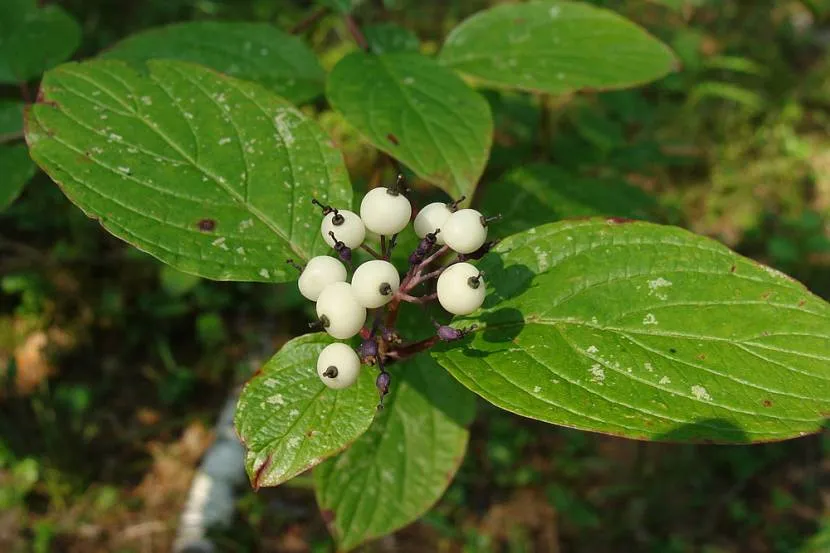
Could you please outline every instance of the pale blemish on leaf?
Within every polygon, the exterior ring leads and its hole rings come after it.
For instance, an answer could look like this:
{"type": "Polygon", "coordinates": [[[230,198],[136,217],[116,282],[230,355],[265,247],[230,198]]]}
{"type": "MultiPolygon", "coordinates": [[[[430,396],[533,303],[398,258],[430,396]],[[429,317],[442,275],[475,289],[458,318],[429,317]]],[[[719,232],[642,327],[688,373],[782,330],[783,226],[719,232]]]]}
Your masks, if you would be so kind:
{"type": "Polygon", "coordinates": [[[591,366],[589,370],[592,376],[591,380],[596,383],[602,385],[605,379],[605,374],[604,370],[601,365],[597,363],[591,366]]]}
{"type": "Polygon", "coordinates": [[[694,397],[699,400],[706,401],[711,401],[712,399],[705,387],[699,385],[695,385],[691,387],[691,392],[694,397]]]}
{"type": "Polygon", "coordinates": [[[643,325],[657,325],[659,324],[654,314],[652,313],[647,313],[642,322],[643,325]]]}
{"type": "Polygon", "coordinates": [[[649,296],[655,295],[658,299],[663,300],[667,300],[667,294],[661,290],[672,286],[674,284],[672,282],[667,280],[661,277],[648,281],[649,292],[649,296]]]}

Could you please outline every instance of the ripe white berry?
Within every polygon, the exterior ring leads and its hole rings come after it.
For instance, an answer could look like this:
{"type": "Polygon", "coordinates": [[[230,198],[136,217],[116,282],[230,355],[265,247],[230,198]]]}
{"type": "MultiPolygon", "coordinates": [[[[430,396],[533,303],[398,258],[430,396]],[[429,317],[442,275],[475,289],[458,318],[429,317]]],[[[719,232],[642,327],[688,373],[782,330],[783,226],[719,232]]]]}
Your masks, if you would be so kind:
{"type": "Polygon", "coordinates": [[[351,284],[344,282],[336,282],[327,285],[319,295],[316,305],[316,312],[323,324],[324,330],[333,337],[339,339],[347,339],[356,335],[364,324],[366,319],[366,309],[358,303],[353,294],[351,284]]]}
{"type": "Polygon", "coordinates": [[[471,209],[462,209],[451,214],[443,225],[440,235],[451,249],[462,254],[472,253],[480,248],[485,242],[487,235],[487,227],[483,224],[481,212],[471,209]]]}
{"type": "Polygon", "coordinates": [[[411,205],[409,201],[403,194],[397,193],[385,187],[379,187],[371,190],[365,195],[361,203],[360,216],[367,229],[380,235],[395,235],[405,228],[411,218],[411,205]]]}
{"type": "Polygon", "coordinates": [[[345,344],[341,343],[332,343],[322,350],[317,361],[317,373],[325,385],[333,389],[342,389],[351,386],[358,378],[360,371],[360,360],[354,350],[345,344]]]}
{"type": "Polygon", "coordinates": [[[361,305],[367,308],[375,308],[383,306],[390,301],[400,285],[400,278],[397,270],[392,263],[382,260],[371,260],[362,264],[355,271],[351,281],[353,295],[361,305]]]}
{"type": "Polygon", "coordinates": [[[347,278],[347,272],[345,266],[338,260],[329,256],[316,256],[307,263],[300,276],[298,282],[298,286],[299,290],[304,297],[312,301],[316,301],[324,288],[329,284],[336,282],[345,282],[347,278]]]}
{"type": "MultiPolygon", "coordinates": [[[[414,229],[418,238],[424,238],[426,234],[434,232],[442,227],[453,212],[450,209],[445,203],[439,202],[435,202],[427,205],[419,211],[414,220],[414,229]]],[[[445,245],[443,230],[436,235],[436,242],[440,245],[445,245]]]]}
{"type": "Polygon", "coordinates": [[[357,214],[348,210],[337,210],[325,215],[321,224],[321,233],[324,239],[329,246],[334,247],[335,243],[328,232],[333,232],[336,238],[350,248],[357,248],[363,243],[365,236],[365,227],[363,222],[357,214]]]}
{"type": "Polygon", "coordinates": [[[437,283],[437,292],[439,302],[446,311],[456,315],[468,315],[480,307],[484,301],[486,290],[485,283],[478,269],[474,266],[464,261],[450,266],[439,276],[437,283]]]}

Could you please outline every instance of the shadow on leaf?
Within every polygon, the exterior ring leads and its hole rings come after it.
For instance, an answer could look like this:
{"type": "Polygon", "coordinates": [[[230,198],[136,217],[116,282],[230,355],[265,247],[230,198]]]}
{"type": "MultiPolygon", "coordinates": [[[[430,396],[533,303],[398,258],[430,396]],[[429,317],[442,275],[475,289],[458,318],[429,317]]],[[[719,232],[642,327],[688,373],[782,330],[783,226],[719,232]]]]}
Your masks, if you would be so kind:
{"type": "Polygon", "coordinates": [[[721,418],[708,418],[680,425],[664,433],[654,436],[653,441],[661,442],[678,443],[723,444],[749,444],[753,441],[744,429],[729,420],[721,418]]]}
{"type": "Polygon", "coordinates": [[[491,308],[503,301],[517,297],[530,287],[535,274],[526,264],[514,264],[505,267],[501,256],[494,254],[486,257],[483,261],[480,268],[485,275],[485,280],[489,287],[489,292],[483,304],[483,308],[491,308]]]}

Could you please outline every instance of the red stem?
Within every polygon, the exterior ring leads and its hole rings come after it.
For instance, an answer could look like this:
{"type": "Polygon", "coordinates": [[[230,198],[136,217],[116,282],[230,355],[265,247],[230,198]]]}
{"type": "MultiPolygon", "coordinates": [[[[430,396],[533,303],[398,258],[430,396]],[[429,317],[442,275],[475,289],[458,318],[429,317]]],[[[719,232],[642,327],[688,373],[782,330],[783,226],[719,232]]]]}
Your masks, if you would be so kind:
{"type": "Polygon", "coordinates": [[[357,44],[362,50],[367,51],[370,49],[367,41],[355,19],[350,15],[346,15],[344,19],[348,30],[357,44]]]}

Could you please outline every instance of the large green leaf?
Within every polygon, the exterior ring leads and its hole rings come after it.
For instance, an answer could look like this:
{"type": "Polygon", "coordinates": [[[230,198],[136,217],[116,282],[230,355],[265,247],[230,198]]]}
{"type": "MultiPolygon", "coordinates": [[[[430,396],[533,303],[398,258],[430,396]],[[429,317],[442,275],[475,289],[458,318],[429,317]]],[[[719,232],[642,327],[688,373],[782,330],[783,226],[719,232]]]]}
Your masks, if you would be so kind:
{"type": "Polygon", "coordinates": [[[830,306],[785,275],[736,254],[716,242],[678,228],[612,219],[592,219],[546,225],[510,237],[480,263],[491,285],[484,309],[463,322],[483,325],[466,347],[435,353],[437,360],[466,386],[498,406],[521,415],[571,427],[641,439],[736,442],[780,440],[818,431],[830,413],[830,306]]]}
{"type": "Polygon", "coordinates": [[[36,167],[30,159],[26,145],[21,143],[13,145],[0,145],[0,211],[6,208],[19,196],[27,182],[31,179],[35,172],[36,167]]]}
{"type": "Polygon", "coordinates": [[[676,66],[675,57],[668,48],[640,27],[613,12],[577,2],[532,2],[524,4],[503,4],[478,13],[464,21],[449,34],[439,57],[442,63],[492,86],[558,94],[586,88],[605,89],[635,86],[663,77],[676,66]]]}
{"type": "Polygon", "coordinates": [[[0,10],[0,83],[11,84],[28,81],[36,77],[46,70],[68,59],[79,45],[81,37],[81,29],[75,20],[59,6],[53,5],[38,8],[34,0],[3,0],[3,6],[0,10]]]}
{"type": "Polygon", "coordinates": [[[371,428],[343,453],[314,469],[314,476],[317,498],[324,517],[342,549],[349,550],[367,540],[385,535],[416,520],[439,499],[451,481],[463,458],[468,438],[466,427],[473,419],[475,403],[473,395],[460,386],[427,355],[419,355],[398,369],[393,367],[393,385],[384,410],[380,412],[371,428]]]}
{"type": "Polygon", "coordinates": [[[0,100],[0,143],[15,139],[20,139],[23,127],[23,119],[24,105],[22,102],[7,100],[0,100]]]}
{"type": "Polygon", "coordinates": [[[532,164],[512,170],[500,179],[485,188],[480,209],[489,215],[500,213],[503,218],[491,227],[492,236],[502,237],[559,219],[594,216],[606,216],[645,219],[656,209],[656,202],[643,191],[620,180],[580,177],[551,165],[543,164],[532,164]]]}
{"type": "Polygon", "coordinates": [[[418,37],[410,30],[391,23],[381,23],[364,27],[363,32],[372,53],[376,54],[380,54],[396,52],[418,52],[420,45],[418,37]]]}
{"type": "Polygon", "coordinates": [[[471,195],[486,163],[492,141],[493,123],[488,104],[484,98],[470,88],[455,74],[439,65],[431,59],[415,53],[396,53],[377,55],[355,52],[342,59],[331,72],[327,84],[327,95],[331,104],[375,146],[402,161],[425,180],[436,184],[453,196],[471,195]]]}
{"type": "Polygon", "coordinates": [[[33,159],[60,185],[69,198],[114,234],[182,271],[208,278],[226,280],[283,281],[296,278],[296,273],[285,266],[286,257],[303,259],[328,250],[319,233],[320,213],[309,203],[313,197],[339,205],[350,205],[351,192],[342,158],[317,125],[284,100],[255,84],[226,77],[203,67],[175,61],[149,61],[147,76],[118,61],[96,61],[66,65],[49,72],[43,81],[41,101],[29,111],[27,135],[33,159]]]}
{"type": "Polygon", "coordinates": [[[334,390],[325,386],[317,375],[316,364],[319,353],[332,340],[324,334],[313,334],[296,338],[287,343],[244,387],[237,406],[235,425],[239,436],[246,447],[246,469],[255,488],[277,485],[314,466],[347,446],[368,428],[375,414],[378,398],[374,383],[374,372],[365,368],[354,386],[341,390],[334,390]]]}
{"type": "Polygon", "coordinates": [[[325,74],[313,52],[298,38],[285,33],[268,24],[201,21],[176,24],[148,30],[134,35],[118,43],[103,53],[102,57],[140,63],[153,59],[172,59],[196,63],[207,66],[234,77],[258,82],[292,102],[299,103],[309,100],[323,92],[325,74]]]}

